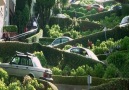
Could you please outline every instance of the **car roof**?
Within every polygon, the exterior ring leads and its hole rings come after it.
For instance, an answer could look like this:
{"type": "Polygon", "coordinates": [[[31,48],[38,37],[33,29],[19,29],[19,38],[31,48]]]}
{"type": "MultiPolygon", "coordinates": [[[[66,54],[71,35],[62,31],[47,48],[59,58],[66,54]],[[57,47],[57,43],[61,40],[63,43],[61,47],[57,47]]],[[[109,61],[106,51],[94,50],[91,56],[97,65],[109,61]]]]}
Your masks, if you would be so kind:
{"type": "MultiPolygon", "coordinates": [[[[61,37],[57,37],[60,38],[64,38],[73,39],[67,36],[63,36],[61,37]]],[[[56,37],[56,39],[57,39],[57,38],[56,37]]]]}
{"type": "Polygon", "coordinates": [[[35,57],[35,55],[31,53],[28,52],[24,53],[16,51],[16,56],[19,56],[28,57],[32,58],[30,57],[35,57]]]}

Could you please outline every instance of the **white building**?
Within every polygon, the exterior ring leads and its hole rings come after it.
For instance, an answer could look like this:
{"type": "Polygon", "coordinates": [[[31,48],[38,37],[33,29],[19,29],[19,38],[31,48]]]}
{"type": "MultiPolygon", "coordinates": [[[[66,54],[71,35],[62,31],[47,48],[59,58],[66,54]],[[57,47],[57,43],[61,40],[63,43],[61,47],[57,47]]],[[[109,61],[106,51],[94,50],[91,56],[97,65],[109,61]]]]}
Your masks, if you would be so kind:
{"type": "Polygon", "coordinates": [[[15,5],[16,0],[0,0],[0,40],[2,38],[3,32],[3,26],[6,25],[10,25],[11,24],[13,15],[15,10],[15,7],[16,3],[15,5]]]}
{"type": "Polygon", "coordinates": [[[4,0],[0,0],[0,39],[2,36],[2,31],[3,33],[2,29],[4,24],[4,9],[5,1],[4,0]]]}

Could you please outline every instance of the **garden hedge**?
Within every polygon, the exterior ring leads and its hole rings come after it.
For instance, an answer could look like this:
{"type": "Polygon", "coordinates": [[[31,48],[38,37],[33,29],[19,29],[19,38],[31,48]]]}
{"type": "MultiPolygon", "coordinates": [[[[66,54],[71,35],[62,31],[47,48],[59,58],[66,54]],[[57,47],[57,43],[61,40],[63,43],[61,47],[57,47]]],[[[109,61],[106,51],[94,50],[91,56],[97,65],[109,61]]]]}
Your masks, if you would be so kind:
{"type": "Polygon", "coordinates": [[[65,52],[54,48],[43,46],[41,44],[37,43],[30,44],[21,42],[12,42],[8,41],[10,42],[0,42],[0,57],[4,58],[3,59],[3,62],[9,62],[11,58],[15,53],[15,51],[25,52],[23,53],[28,52],[33,53],[35,51],[42,51],[47,61],[47,64],[52,66],[56,66],[60,64],[62,65],[62,69],[67,65],[68,65],[72,68],[77,68],[79,66],[87,64],[90,66],[94,66],[94,64],[100,63],[96,61],[89,58],[86,58],[83,56],[72,53],[65,52]]]}
{"type": "Polygon", "coordinates": [[[43,38],[39,38],[39,43],[41,43],[43,45],[48,45],[52,43],[53,40],[54,42],[55,38],[45,37],[41,37],[43,38]]]}
{"type": "Polygon", "coordinates": [[[129,79],[123,78],[125,79],[121,78],[118,78],[120,79],[116,79],[104,84],[100,84],[102,85],[92,87],[90,90],[129,90],[129,85],[128,87],[129,83],[129,79]]]}
{"type": "Polygon", "coordinates": [[[105,36],[105,31],[102,31],[97,33],[91,34],[87,36],[77,39],[76,39],[72,41],[67,42],[60,45],[56,46],[56,48],[64,48],[65,45],[76,45],[76,43],[82,44],[85,48],[86,47],[88,46],[88,42],[87,44],[88,40],[92,41],[93,44],[96,43],[97,40],[100,40],[100,42],[107,40],[110,38],[111,38],[115,39],[113,40],[116,41],[125,37],[125,36],[129,36],[129,25],[125,27],[121,27],[117,26],[111,29],[108,29],[106,32],[106,39],[105,36]]]}
{"type": "MultiPolygon", "coordinates": [[[[51,76],[53,77],[54,82],[52,83],[57,84],[62,84],[75,85],[88,85],[87,80],[87,76],[64,76],[56,75],[51,76]]],[[[110,80],[96,77],[92,77],[92,81],[91,86],[95,86],[103,84],[109,82],[110,80]]]]}
{"type": "Polygon", "coordinates": [[[18,33],[18,29],[16,25],[10,25],[6,26],[3,26],[3,31],[6,32],[14,32],[18,33]]]}
{"type": "Polygon", "coordinates": [[[106,11],[95,14],[89,15],[84,16],[78,19],[82,19],[83,20],[87,18],[91,21],[94,20],[94,21],[98,21],[105,18],[105,16],[111,16],[111,14],[116,13],[116,15],[118,15],[119,17],[121,10],[116,10],[118,11],[112,10],[110,11],[106,11]]]}

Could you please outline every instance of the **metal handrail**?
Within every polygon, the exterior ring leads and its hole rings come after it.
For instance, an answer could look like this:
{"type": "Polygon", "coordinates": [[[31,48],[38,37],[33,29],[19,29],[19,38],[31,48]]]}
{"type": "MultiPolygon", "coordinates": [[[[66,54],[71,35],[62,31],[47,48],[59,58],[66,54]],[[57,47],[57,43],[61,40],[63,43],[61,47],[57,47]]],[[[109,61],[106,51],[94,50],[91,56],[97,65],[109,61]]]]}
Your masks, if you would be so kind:
{"type": "Polygon", "coordinates": [[[33,33],[37,32],[38,28],[34,29],[31,29],[31,30],[24,33],[22,33],[12,37],[9,37],[10,42],[12,40],[16,40],[22,37],[24,37],[33,33]]]}

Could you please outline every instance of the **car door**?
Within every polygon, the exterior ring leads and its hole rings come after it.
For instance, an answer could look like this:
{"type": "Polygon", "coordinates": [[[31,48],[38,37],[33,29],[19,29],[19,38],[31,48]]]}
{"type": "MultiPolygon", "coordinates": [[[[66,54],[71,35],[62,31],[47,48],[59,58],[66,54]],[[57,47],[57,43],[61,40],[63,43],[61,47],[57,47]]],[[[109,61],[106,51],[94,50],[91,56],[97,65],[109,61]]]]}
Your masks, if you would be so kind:
{"type": "Polygon", "coordinates": [[[19,70],[19,74],[18,72],[19,76],[23,76],[28,75],[30,71],[29,70],[30,67],[34,65],[31,64],[33,63],[29,64],[29,60],[30,61],[32,60],[28,57],[21,57],[18,68],[19,70]]]}
{"type": "Polygon", "coordinates": [[[18,73],[19,72],[18,67],[19,65],[18,64],[20,60],[20,57],[14,56],[16,57],[13,57],[11,62],[9,64],[7,68],[6,66],[6,71],[7,71],[9,75],[15,75],[15,77],[18,73]]]}

